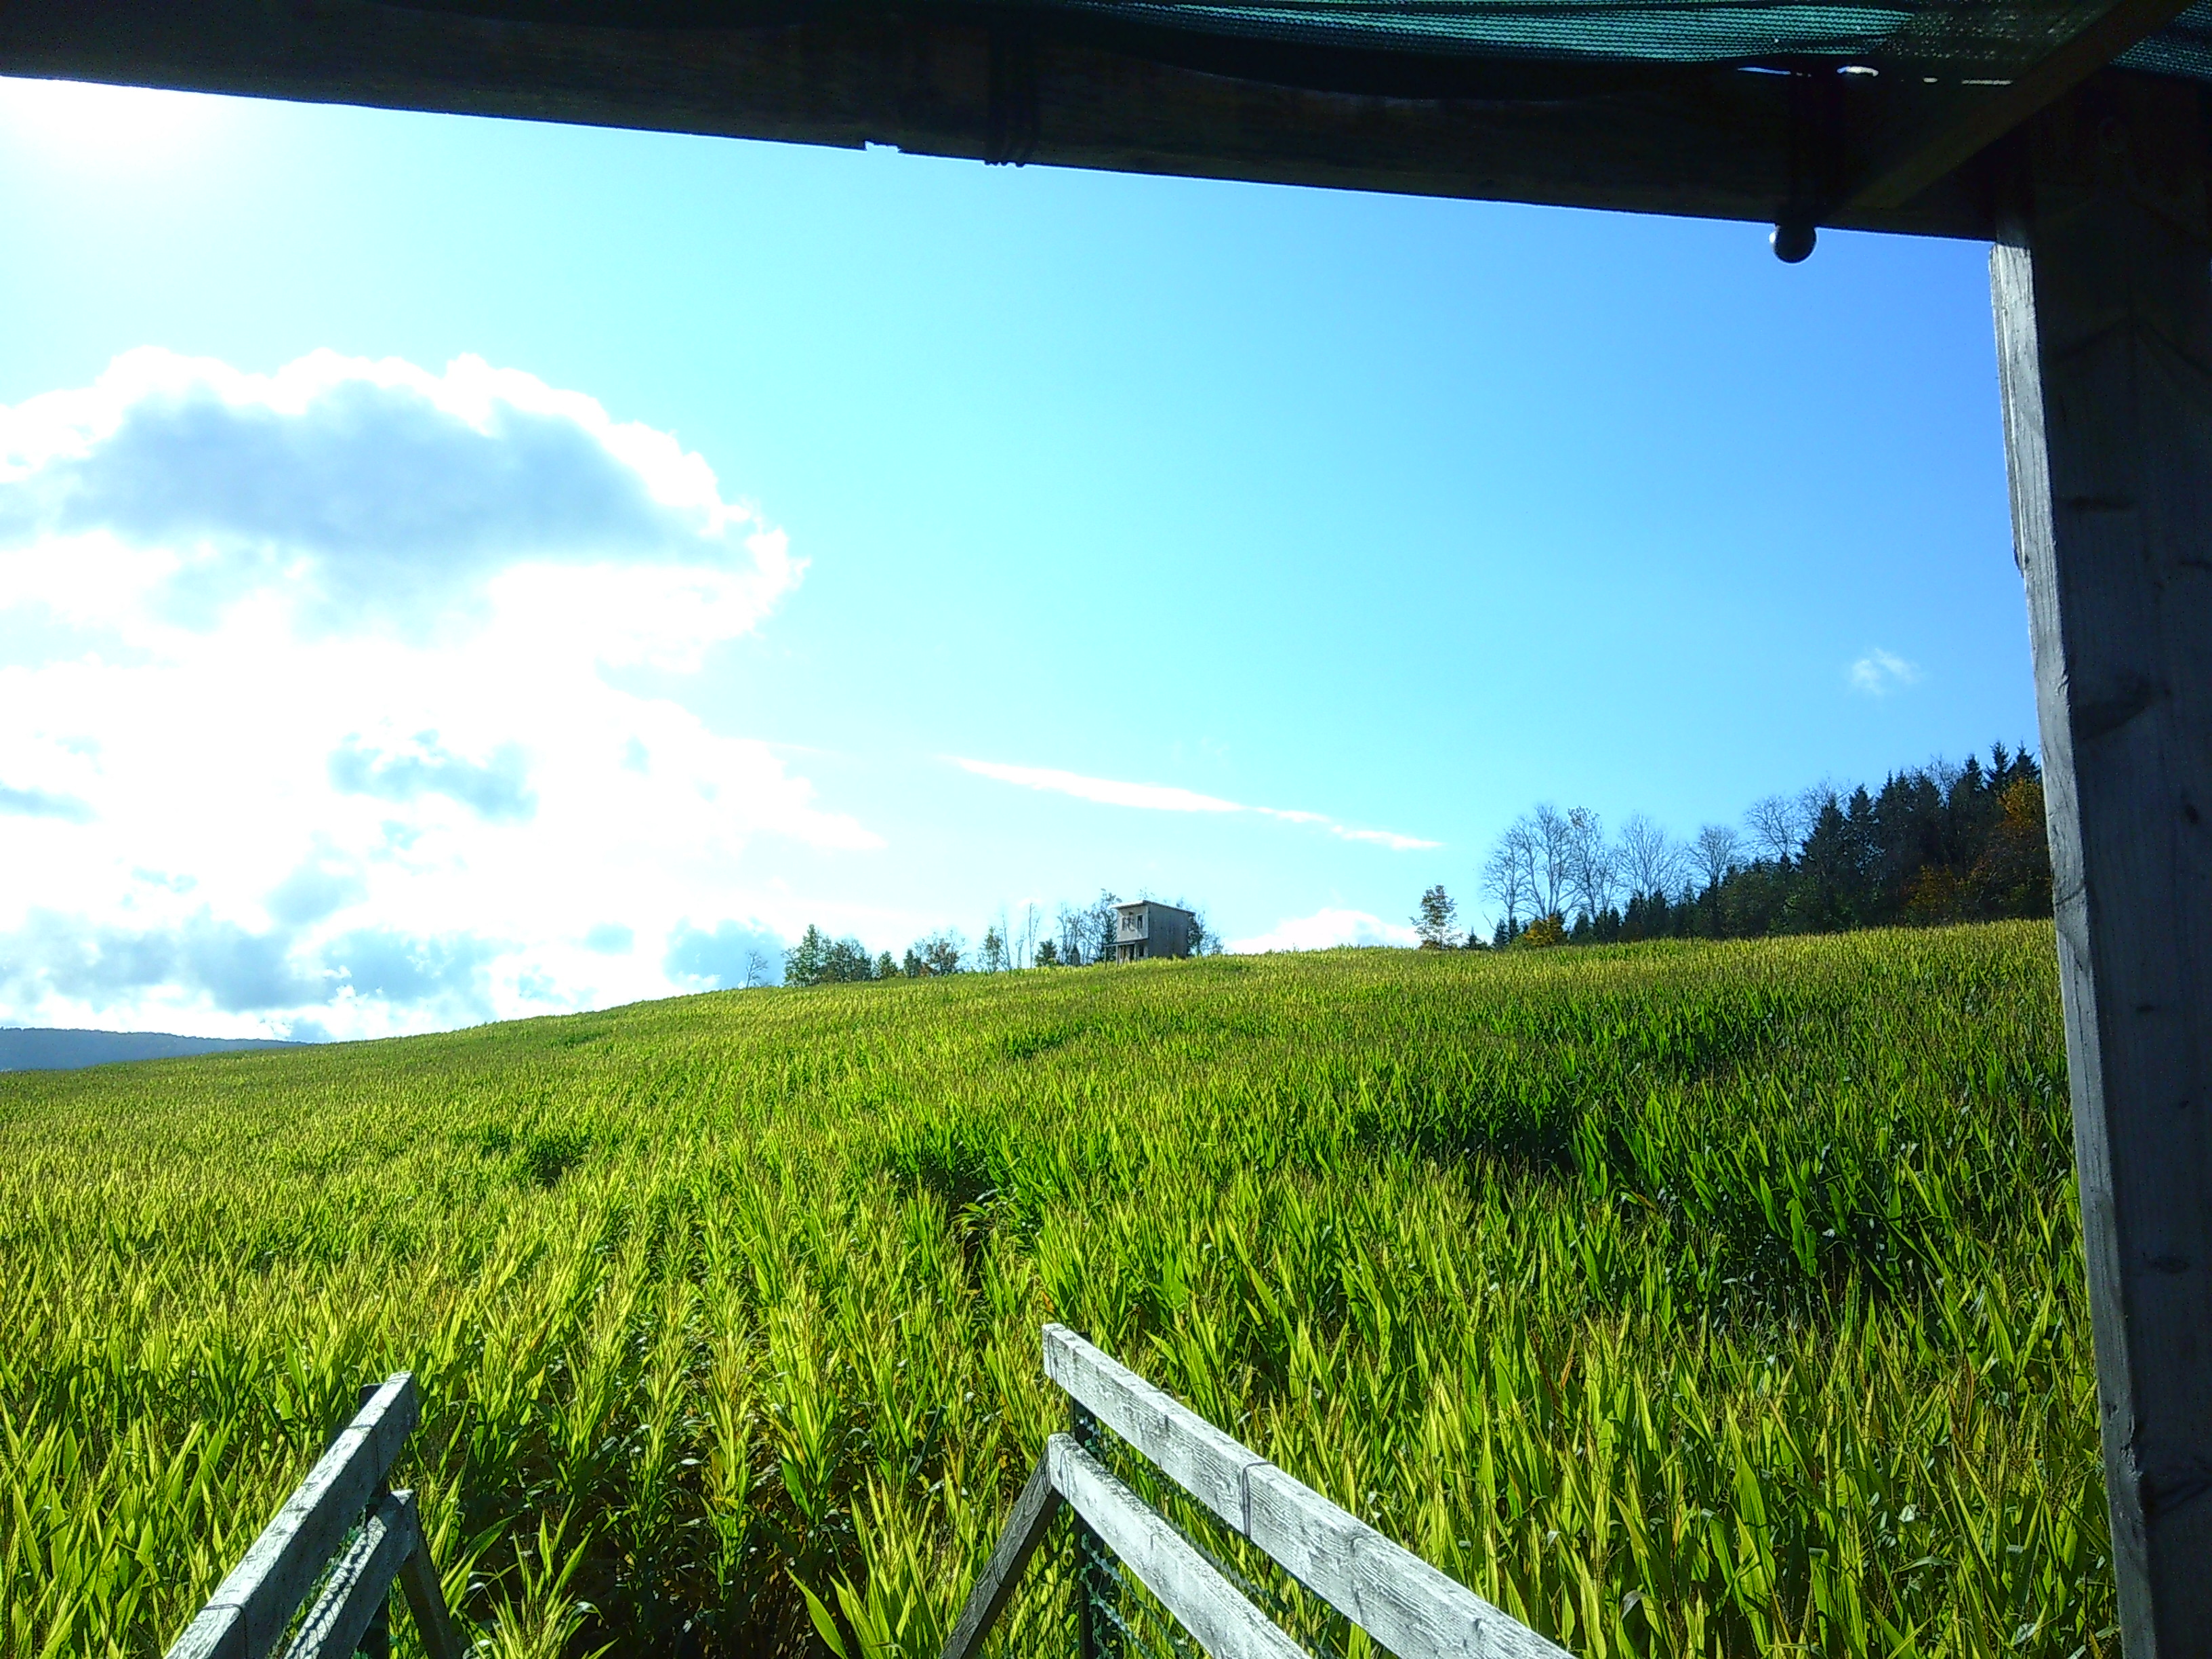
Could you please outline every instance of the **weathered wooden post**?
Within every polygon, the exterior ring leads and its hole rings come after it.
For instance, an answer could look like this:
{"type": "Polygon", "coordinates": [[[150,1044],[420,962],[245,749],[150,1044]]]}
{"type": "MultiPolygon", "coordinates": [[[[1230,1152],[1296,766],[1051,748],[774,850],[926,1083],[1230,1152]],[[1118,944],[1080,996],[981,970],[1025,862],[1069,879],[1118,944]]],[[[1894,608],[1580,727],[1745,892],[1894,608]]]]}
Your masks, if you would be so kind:
{"type": "Polygon", "coordinates": [[[2017,142],[2017,191],[2002,216],[1991,272],[2017,553],[2027,586],[2045,761],[2062,980],[2106,1471],[2126,1659],[2174,1659],[2212,1651],[2212,244],[2202,94],[2187,84],[2112,76],[2033,121],[2017,142]]]}
{"type": "MultiPolygon", "coordinates": [[[[377,1602],[356,1650],[362,1659],[392,1659],[392,1644],[388,1593],[377,1602]]],[[[368,1409],[378,1392],[380,1385],[373,1382],[362,1384],[357,1392],[356,1411],[368,1409]]],[[[375,1483],[375,1496],[380,1499],[389,1498],[392,1489],[387,1475],[375,1483]]]]}
{"type": "MultiPolygon", "coordinates": [[[[1094,1530],[1079,1514],[1072,1517],[1074,1547],[1073,1595],[1075,1605],[1078,1659],[1114,1659],[1115,1646],[1102,1613],[1114,1587],[1105,1565],[1105,1548],[1094,1530]]],[[[1095,1414],[1079,1400],[1071,1399],[1071,1434],[1078,1443],[1094,1455],[1100,1449],[1100,1431],[1095,1414]]]]}
{"type": "Polygon", "coordinates": [[[423,1648],[432,1659],[464,1659],[464,1650],[453,1631],[411,1492],[390,1490],[388,1472],[419,1419],[419,1402],[412,1376],[402,1372],[362,1389],[360,1411],[334,1437],[312,1470],[168,1650],[167,1659],[271,1659],[282,1644],[283,1659],[341,1659],[356,1652],[389,1655],[389,1590],[397,1581],[407,1598],[423,1648]],[[293,1630],[295,1614],[319,1580],[322,1588],[293,1630]]]}

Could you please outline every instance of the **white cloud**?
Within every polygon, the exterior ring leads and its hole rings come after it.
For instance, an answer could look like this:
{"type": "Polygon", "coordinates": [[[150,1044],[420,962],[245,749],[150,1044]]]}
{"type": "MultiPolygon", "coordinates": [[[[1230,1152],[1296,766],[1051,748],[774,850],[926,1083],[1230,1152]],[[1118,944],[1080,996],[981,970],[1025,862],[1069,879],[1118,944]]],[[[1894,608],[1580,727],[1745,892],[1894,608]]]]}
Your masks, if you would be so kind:
{"type": "Polygon", "coordinates": [[[1324,908],[1306,917],[1284,919],[1266,933],[1230,943],[1231,953],[1248,954],[1271,951],[1321,950],[1346,946],[1413,946],[1419,940],[1411,926],[1387,922],[1371,914],[1345,908],[1324,908]]]}
{"type": "Polygon", "coordinates": [[[1055,769],[1031,768],[954,757],[954,763],[969,773],[1036,790],[1062,793],[1097,803],[1146,810],[1183,812],[1234,813],[1248,810],[1238,804],[1175,787],[1098,779],[1055,769]]]}
{"type": "Polygon", "coordinates": [[[762,941],[800,922],[748,853],[763,837],[854,853],[882,845],[757,738],[719,734],[677,702],[617,689],[603,666],[646,660],[681,672],[760,623],[802,574],[780,532],[722,494],[709,466],[664,433],[615,422],[590,398],[465,358],[441,373],[319,354],[264,377],[153,350],[124,357],[94,386],[0,410],[0,856],[40,879],[0,888],[0,1021],[135,1025],[230,1034],[313,1027],[362,1035],[666,994],[720,975],[721,961],[670,964],[671,945],[742,921],[762,941]]]}
{"type": "Polygon", "coordinates": [[[1892,691],[1917,683],[1922,677],[1920,667],[1893,653],[1877,647],[1850,664],[1846,674],[1850,685],[1857,691],[1877,697],[1885,696],[1892,691]]]}
{"type": "Polygon", "coordinates": [[[437,375],[398,360],[368,362],[319,351],[264,377],[149,348],[120,356],[92,387],[45,394],[0,412],[0,548],[69,549],[70,565],[46,592],[16,591],[73,617],[134,588],[167,621],[205,631],[230,611],[267,597],[313,633],[391,632],[410,638],[486,617],[493,605],[574,634],[580,617],[601,652],[636,658],[684,654],[666,635],[730,637],[747,630],[800,575],[782,540],[748,505],[723,500],[710,467],[666,434],[613,421],[594,399],[465,356],[437,375]]]}
{"type": "Polygon", "coordinates": [[[1250,813],[1292,823],[1321,826],[1340,839],[1384,846],[1395,851],[1432,849],[1443,843],[1382,830],[1352,828],[1316,812],[1249,805],[1175,787],[1096,778],[1056,769],[1028,767],[948,756],[954,764],[972,774],[1036,790],[1060,793],[1097,803],[1143,810],[1221,814],[1250,813]]]}
{"type": "Polygon", "coordinates": [[[1351,828],[1332,823],[1328,826],[1332,834],[1348,841],[1381,845],[1395,851],[1433,849],[1443,845],[1437,842],[1413,837],[1390,831],[1351,828]]]}

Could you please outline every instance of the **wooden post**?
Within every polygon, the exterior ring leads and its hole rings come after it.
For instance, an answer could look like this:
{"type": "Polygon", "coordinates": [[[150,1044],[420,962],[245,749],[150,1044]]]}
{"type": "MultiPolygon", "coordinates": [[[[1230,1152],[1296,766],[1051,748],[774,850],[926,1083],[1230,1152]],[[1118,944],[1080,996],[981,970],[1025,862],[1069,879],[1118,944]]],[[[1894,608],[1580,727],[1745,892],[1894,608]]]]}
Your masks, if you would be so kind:
{"type": "Polygon", "coordinates": [[[2123,1644],[2127,1659],[2177,1659],[2212,1652],[2212,234],[2208,234],[2205,125],[2198,92],[2185,84],[2114,76],[2057,106],[2021,135],[2018,191],[2002,217],[1991,273],[2016,548],[2027,588],[2039,711],[2079,1179],[2123,1644]]]}
{"type": "Polygon", "coordinates": [[[976,1580],[941,1653],[940,1659],[973,1659],[1011,1596],[1027,1564],[1062,1505],[1061,1497],[1053,1485],[1048,1457],[1041,1455],[981,1574],[976,1580]]]}
{"type": "Polygon", "coordinates": [[[398,1579],[424,1650],[429,1659],[465,1659],[465,1650],[453,1632],[439,1574],[430,1556],[428,1535],[417,1526],[416,1547],[409,1553],[399,1567],[398,1579]]]}
{"type": "MultiPolygon", "coordinates": [[[[389,1615],[389,1594],[388,1589],[380,1599],[356,1650],[362,1659],[392,1659],[389,1615]]],[[[380,1384],[365,1382],[358,1389],[356,1410],[366,1409],[373,1399],[380,1384]]],[[[389,1497],[391,1491],[388,1477],[378,1482],[380,1496],[389,1497]]]]}
{"type": "MultiPolygon", "coordinates": [[[[1100,1611],[1111,1590],[1111,1582],[1101,1567],[1105,1547],[1087,1521],[1079,1514],[1073,1516],[1073,1586],[1076,1620],[1077,1659],[1115,1659],[1111,1634],[1100,1611]]],[[[1071,1400],[1071,1434],[1075,1442],[1088,1450],[1096,1449],[1100,1436],[1097,1418],[1080,1400],[1071,1400]]]]}

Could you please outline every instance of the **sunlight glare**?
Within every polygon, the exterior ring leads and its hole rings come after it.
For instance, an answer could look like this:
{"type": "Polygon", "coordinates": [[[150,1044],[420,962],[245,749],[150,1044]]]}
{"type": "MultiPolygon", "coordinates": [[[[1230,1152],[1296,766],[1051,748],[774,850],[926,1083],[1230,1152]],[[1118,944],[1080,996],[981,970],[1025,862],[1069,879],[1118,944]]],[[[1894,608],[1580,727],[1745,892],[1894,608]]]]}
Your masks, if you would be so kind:
{"type": "Polygon", "coordinates": [[[0,78],[0,147],[27,152],[47,165],[106,173],[152,173],[187,161],[217,124],[227,100],[197,94],[68,82],[0,78]]]}

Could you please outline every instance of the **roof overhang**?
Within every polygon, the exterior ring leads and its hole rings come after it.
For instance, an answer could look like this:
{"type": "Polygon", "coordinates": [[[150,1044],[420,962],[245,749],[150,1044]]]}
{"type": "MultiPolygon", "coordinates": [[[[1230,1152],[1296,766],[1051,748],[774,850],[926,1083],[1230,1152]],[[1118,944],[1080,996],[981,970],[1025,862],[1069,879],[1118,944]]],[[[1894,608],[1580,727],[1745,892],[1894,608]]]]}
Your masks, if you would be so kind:
{"type": "Polygon", "coordinates": [[[943,156],[1767,222],[1787,220],[1923,234],[1987,239],[1993,228],[1991,140],[2077,82],[2180,9],[2172,0],[2078,5],[2042,32],[2019,73],[1973,84],[1914,74],[1504,57],[1425,56],[1224,38],[1062,12],[945,3],[740,6],[744,0],[479,0],[474,6],[407,6],[355,0],[13,0],[0,10],[0,73],[849,147],[874,143],[943,156]]]}

